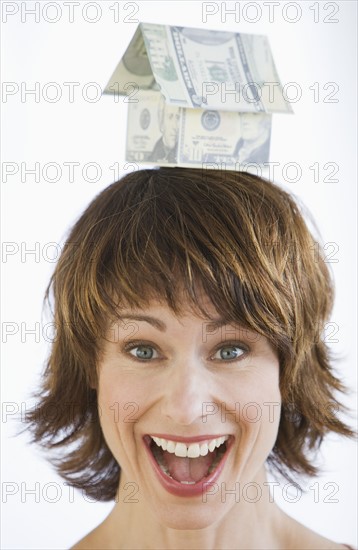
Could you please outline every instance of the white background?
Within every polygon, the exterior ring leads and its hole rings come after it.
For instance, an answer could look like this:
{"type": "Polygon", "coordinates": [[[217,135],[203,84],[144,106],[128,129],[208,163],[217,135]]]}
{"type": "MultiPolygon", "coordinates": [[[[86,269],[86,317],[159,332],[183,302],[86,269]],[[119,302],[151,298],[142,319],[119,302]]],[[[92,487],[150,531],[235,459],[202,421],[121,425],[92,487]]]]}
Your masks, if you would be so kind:
{"type": "MultiPolygon", "coordinates": [[[[40,19],[20,11],[34,7],[34,2],[2,2],[2,81],[15,83],[20,91],[2,98],[2,229],[3,251],[12,249],[13,255],[3,255],[2,328],[3,356],[2,364],[3,436],[2,459],[2,549],[66,549],[101,521],[113,504],[88,503],[78,491],[72,495],[38,450],[26,443],[27,437],[14,435],[21,425],[13,413],[28,405],[48,352],[50,335],[42,330],[48,319],[41,318],[42,298],[58,251],[69,227],[96,193],[123,174],[126,115],[126,104],[107,95],[92,103],[96,90],[85,85],[95,82],[103,89],[121,57],[139,21],[155,22],[268,35],[279,74],[283,83],[296,82],[303,95],[293,106],[295,115],[273,115],[271,160],[279,163],[274,179],[302,199],[314,216],[329,254],[337,288],[337,299],[331,321],[338,330],[331,350],[341,358],[336,367],[353,393],[342,401],[350,407],[355,407],[356,368],[356,236],[356,36],[356,2],[290,2],[280,2],[270,22],[268,6],[261,2],[242,2],[236,4],[236,15],[220,12],[221,3],[211,3],[211,9],[219,12],[203,20],[203,3],[194,1],[126,2],[98,2],[98,21],[90,23],[96,16],[95,3],[81,2],[74,9],[74,21],[70,22],[70,9],[60,2],[40,2],[40,19]],[[324,101],[333,87],[323,87],[331,81],[339,86],[335,104],[324,101]],[[63,97],[53,103],[54,89],[46,88],[49,82],[59,83],[63,97]],[[36,183],[35,176],[21,171],[33,167],[40,162],[40,182],[36,183]],[[32,95],[21,96],[21,92],[34,88],[37,81],[40,87],[39,101],[32,95]],[[59,163],[61,174],[59,182],[52,182],[56,175],[46,163],[59,163]],[[69,161],[79,163],[72,182],[66,165],[69,161]],[[337,163],[339,170],[333,181],[327,181],[332,166],[325,163],[337,163]],[[293,183],[296,171],[286,166],[297,162],[302,172],[297,182],[293,183]],[[64,82],[76,82],[73,101],[64,82]],[[102,174],[97,179],[95,169],[86,163],[98,163],[102,174]],[[35,328],[38,322],[40,335],[26,334],[26,329],[35,328]],[[310,167],[315,163],[319,166],[319,182],[310,167]],[[309,88],[316,82],[319,88],[319,98],[309,88]],[[4,178],[10,165],[19,172],[4,178]],[[39,495],[27,493],[38,482],[39,495]],[[4,8],[18,12],[6,18],[4,8]],[[115,174],[113,167],[116,162],[120,170],[115,174]],[[57,15],[61,15],[58,22],[50,23],[57,15]],[[297,9],[302,12],[295,23],[297,9]]],[[[356,544],[356,453],[354,443],[332,437],[323,447],[319,460],[325,471],[318,480],[319,495],[310,490],[295,503],[284,501],[281,489],[276,498],[285,511],[325,536],[341,542],[356,544]],[[325,502],[336,485],[338,502],[325,502]]],[[[313,481],[302,481],[303,488],[312,485],[313,481]]],[[[226,8],[235,8],[235,2],[226,2],[226,8]]],[[[295,88],[288,90],[294,99],[295,88]]]]}

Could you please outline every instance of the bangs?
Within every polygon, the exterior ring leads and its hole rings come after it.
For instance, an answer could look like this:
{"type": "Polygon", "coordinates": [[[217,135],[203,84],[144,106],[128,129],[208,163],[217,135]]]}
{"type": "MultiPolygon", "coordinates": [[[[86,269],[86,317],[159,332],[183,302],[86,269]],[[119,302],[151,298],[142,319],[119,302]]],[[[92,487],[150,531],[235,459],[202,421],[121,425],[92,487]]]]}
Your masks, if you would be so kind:
{"type": "Polygon", "coordinates": [[[136,173],[111,186],[97,198],[95,217],[90,205],[82,218],[88,231],[80,237],[80,249],[79,264],[82,273],[75,286],[75,301],[84,318],[98,326],[100,313],[102,327],[104,317],[114,320],[123,307],[143,309],[153,300],[167,303],[176,314],[180,315],[189,306],[205,318],[209,318],[202,299],[204,292],[222,318],[265,335],[276,344],[290,341],[289,318],[292,307],[283,278],[283,267],[288,261],[287,254],[271,244],[281,242],[279,212],[268,201],[263,184],[256,191],[248,173],[243,185],[233,180],[217,183],[213,173],[208,180],[198,170],[196,178],[189,179],[183,169],[162,169],[142,172],[142,178],[136,173]],[[266,230],[266,245],[263,241],[262,228],[263,222],[266,230]],[[90,258],[83,270],[83,258],[90,258]],[[265,217],[257,225],[253,221],[265,217]],[[244,187],[251,183],[250,192],[244,187]]]}

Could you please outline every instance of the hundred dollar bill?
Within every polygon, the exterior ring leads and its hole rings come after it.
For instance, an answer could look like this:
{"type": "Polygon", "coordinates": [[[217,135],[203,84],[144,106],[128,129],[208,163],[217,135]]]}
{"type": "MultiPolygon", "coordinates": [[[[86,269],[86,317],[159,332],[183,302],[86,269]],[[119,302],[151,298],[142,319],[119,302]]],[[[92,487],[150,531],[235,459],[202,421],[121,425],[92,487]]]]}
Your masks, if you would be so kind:
{"type": "Polygon", "coordinates": [[[146,23],[141,23],[123,57],[107,85],[105,92],[128,94],[128,83],[135,83],[139,89],[147,89],[160,90],[168,102],[179,107],[242,112],[264,112],[268,113],[281,112],[292,112],[290,104],[285,100],[281,83],[278,76],[268,40],[266,36],[146,23]]]}
{"type": "Polygon", "coordinates": [[[129,103],[126,149],[126,161],[158,165],[202,167],[206,163],[224,164],[228,169],[238,169],[247,163],[263,164],[269,161],[271,126],[271,115],[263,113],[242,113],[201,109],[186,109],[168,104],[161,93],[153,91],[139,91],[136,103],[129,103]]]}

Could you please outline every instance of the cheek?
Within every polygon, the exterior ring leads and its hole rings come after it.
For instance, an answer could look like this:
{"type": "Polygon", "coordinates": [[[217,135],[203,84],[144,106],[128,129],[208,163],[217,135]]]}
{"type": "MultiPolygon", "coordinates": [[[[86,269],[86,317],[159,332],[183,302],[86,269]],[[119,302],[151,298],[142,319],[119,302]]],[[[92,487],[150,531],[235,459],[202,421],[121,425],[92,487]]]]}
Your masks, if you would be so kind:
{"type": "Polygon", "coordinates": [[[98,402],[100,406],[102,416],[115,418],[124,424],[130,408],[133,410],[140,408],[146,395],[144,384],[139,380],[134,380],[131,377],[107,375],[104,373],[99,376],[99,383],[98,402]]]}
{"type": "Polygon", "coordinates": [[[245,373],[238,379],[236,384],[230,386],[230,397],[227,402],[221,404],[221,420],[224,421],[233,415],[243,435],[253,439],[257,438],[271,440],[275,438],[277,433],[280,418],[281,404],[281,396],[279,386],[279,368],[277,363],[273,363],[266,371],[258,370],[245,373]]]}
{"type": "Polygon", "coordinates": [[[279,384],[278,368],[262,373],[262,370],[255,372],[248,372],[239,379],[234,391],[231,387],[230,402],[226,402],[226,410],[221,409],[221,421],[231,423],[235,420],[238,437],[236,452],[232,458],[237,469],[237,478],[243,482],[251,482],[265,463],[276,441],[279,425],[281,406],[281,398],[279,384]]]}
{"type": "Polygon", "coordinates": [[[279,425],[281,409],[281,396],[279,386],[278,368],[275,375],[266,377],[260,381],[252,379],[242,389],[243,391],[240,405],[239,420],[239,425],[243,440],[241,441],[251,450],[250,469],[254,470],[263,464],[273,447],[276,441],[279,425]]]}
{"type": "Polygon", "coordinates": [[[113,454],[119,463],[125,462],[125,457],[123,460],[123,449],[129,450],[134,445],[133,438],[133,433],[136,427],[138,419],[146,405],[145,398],[148,392],[145,388],[143,383],[130,377],[114,375],[107,372],[103,369],[99,376],[98,395],[98,403],[101,427],[106,441],[113,454]]]}
{"type": "MultiPolygon", "coordinates": [[[[256,416],[259,421],[261,416],[263,421],[269,420],[271,417],[270,410],[273,408],[279,411],[281,404],[281,397],[279,385],[279,376],[275,371],[275,375],[256,378],[254,375],[242,389],[243,404],[243,408],[246,412],[245,416],[253,421],[256,416]]],[[[276,416],[276,420],[278,420],[277,415],[276,416]]]]}
{"type": "Polygon", "coordinates": [[[141,411],[145,409],[148,396],[148,389],[145,384],[144,381],[130,375],[107,373],[104,370],[99,377],[99,385],[98,400],[101,417],[107,426],[114,422],[120,430],[129,423],[135,423],[141,411]]]}

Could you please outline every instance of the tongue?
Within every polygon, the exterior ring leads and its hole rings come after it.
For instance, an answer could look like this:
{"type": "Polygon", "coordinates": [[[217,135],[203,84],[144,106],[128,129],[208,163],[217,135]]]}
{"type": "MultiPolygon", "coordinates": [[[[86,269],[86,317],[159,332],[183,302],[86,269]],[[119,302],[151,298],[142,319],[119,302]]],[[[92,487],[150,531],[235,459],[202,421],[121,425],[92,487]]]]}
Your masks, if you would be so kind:
{"type": "Polygon", "coordinates": [[[188,458],[178,457],[174,454],[163,450],[163,457],[166,462],[170,475],[176,480],[181,482],[182,481],[197,482],[206,476],[211,465],[216,455],[215,451],[209,453],[205,456],[201,456],[197,458],[188,458]]]}

